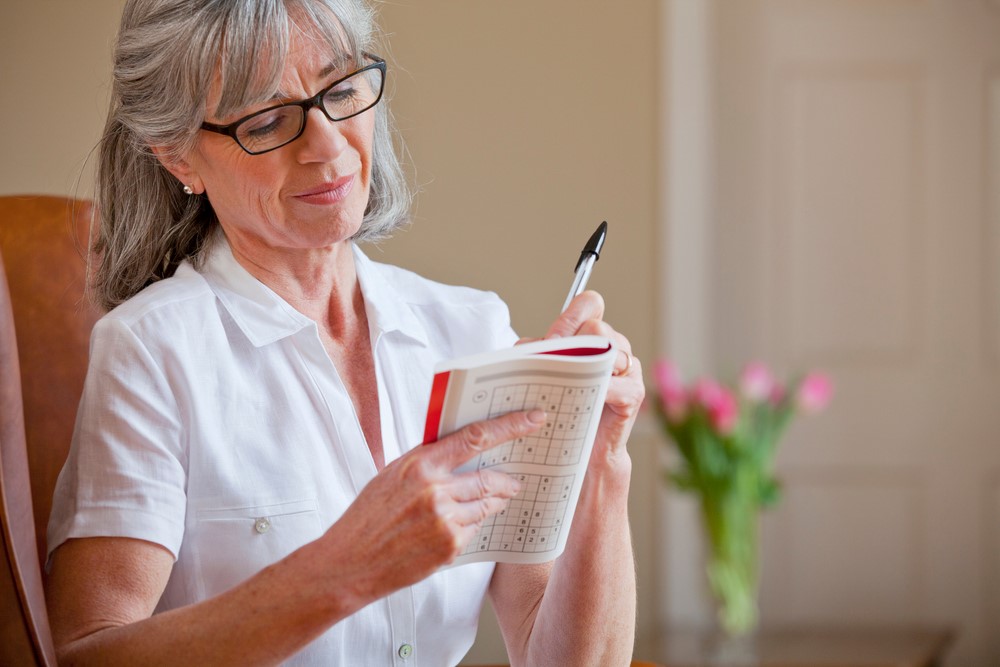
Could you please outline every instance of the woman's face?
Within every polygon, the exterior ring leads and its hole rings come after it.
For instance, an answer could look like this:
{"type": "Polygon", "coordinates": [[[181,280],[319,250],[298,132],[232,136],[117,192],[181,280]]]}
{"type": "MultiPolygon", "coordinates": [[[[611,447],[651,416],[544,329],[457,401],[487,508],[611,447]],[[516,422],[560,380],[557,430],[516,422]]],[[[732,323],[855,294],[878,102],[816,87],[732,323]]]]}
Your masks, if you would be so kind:
{"type": "MultiPolygon", "coordinates": [[[[309,110],[303,134],[291,143],[265,154],[248,155],[231,137],[201,130],[196,147],[188,160],[231,243],[245,251],[271,249],[295,250],[325,248],[351,237],[360,227],[369,196],[374,108],[344,121],[331,122],[318,107],[309,110]]],[[[306,99],[362,65],[349,60],[338,68],[322,39],[311,39],[295,33],[282,77],[282,102],[306,99]]],[[[275,103],[271,102],[244,109],[228,118],[207,117],[208,122],[225,124],[275,103]]],[[[209,98],[208,109],[216,108],[217,92],[209,98]]]]}

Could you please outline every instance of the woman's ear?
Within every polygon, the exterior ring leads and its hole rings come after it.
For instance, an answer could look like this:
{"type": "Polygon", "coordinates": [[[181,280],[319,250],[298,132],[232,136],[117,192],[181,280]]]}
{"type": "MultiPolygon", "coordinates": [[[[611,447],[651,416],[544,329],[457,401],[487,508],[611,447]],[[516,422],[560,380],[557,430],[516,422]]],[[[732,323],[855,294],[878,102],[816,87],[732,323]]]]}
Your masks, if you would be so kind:
{"type": "Polygon", "coordinates": [[[180,158],[175,158],[165,146],[150,146],[151,150],[163,167],[179,180],[183,188],[189,188],[191,192],[184,191],[188,194],[200,194],[204,192],[204,185],[194,169],[187,160],[180,158]]]}

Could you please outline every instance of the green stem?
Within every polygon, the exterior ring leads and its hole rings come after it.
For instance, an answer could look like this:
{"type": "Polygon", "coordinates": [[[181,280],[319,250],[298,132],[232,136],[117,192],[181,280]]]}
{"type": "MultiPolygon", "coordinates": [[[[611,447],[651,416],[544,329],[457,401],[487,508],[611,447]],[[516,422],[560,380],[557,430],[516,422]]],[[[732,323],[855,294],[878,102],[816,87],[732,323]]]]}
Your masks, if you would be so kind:
{"type": "Polygon", "coordinates": [[[719,605],[719,619],[726,632],[732,635],[744,635],[756,627],[757,617],[758,551],[758,472],[750,467],[737,467],[734,475],[725,486],[714,489],[719,493],[702,495],[702,511],[712,553],[707,568],[710,587],[719,605]]]}

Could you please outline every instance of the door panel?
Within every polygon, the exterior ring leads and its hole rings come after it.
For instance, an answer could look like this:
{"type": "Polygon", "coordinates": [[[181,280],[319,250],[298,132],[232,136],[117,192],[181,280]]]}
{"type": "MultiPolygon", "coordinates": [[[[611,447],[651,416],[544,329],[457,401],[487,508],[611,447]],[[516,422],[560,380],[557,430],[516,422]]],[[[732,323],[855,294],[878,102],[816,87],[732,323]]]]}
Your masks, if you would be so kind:
{"type": "Polygon", "coordinates": [[[780,545],[779,549],[769,549],[764,562],[762,601],[768,623],[785,626],[803,622],[826,624],[885,624],[888,619],[899,622],[921,622],[921,610],[926,600],[924,583],[926,570],[923,554],[927,486],[918,471],[811,468],[785,471],[786,483],[784,501],[770,516],[766,527],[769,546],[780,545]]]}
{"type": "Polygon", "coordinates": [[[800,68],[778,74],[775,121],[776,150],[775,226],[775,322],[783,324],[776,341],[793,360],[857,366],[909,364],[919,343],[921,311],[922,233],[925,206],[922,194],[925,169],[923,76],[912,68],[872,65],[837,68],[800,68]]]}

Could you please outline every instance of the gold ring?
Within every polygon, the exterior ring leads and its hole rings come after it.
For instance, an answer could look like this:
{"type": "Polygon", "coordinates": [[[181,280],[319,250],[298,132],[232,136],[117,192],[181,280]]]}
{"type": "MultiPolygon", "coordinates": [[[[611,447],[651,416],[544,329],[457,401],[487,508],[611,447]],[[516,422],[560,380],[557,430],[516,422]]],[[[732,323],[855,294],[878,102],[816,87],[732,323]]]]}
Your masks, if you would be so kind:
{"type": "Polygon", "coordinates": [[[621,371],[613,370],[612,375],[618,377],[628,375],[632,367],[633,363],[633,357],[628,351],[624,350],[620,350],[625,354],[626,358],[626,365],[621,371]]]}

